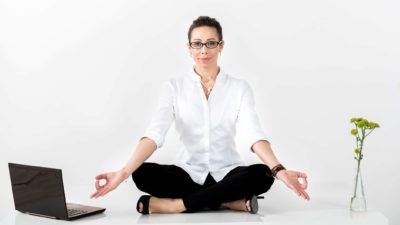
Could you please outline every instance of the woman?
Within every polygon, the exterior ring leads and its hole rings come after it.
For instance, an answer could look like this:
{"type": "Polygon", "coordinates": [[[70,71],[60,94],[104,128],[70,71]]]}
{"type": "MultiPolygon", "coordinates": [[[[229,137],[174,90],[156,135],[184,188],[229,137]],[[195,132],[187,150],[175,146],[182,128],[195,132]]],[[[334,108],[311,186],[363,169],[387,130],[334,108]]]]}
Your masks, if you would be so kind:
{"type": "Polygon", "coordinates": [[[155,115],[133,154],[125,166],[120,170],[97,175],[95,184],[97,191],[92,194],[92,198],[97,198],[105,195],[116,188],[121,182],[131,176],[139,190],[151,194],[140,197],[137,203],[137,211],[142,214],[157,213],[170,213],[193,212],[207,208],[212,209],[222,208],[245,211],[256,214],[258,209],[257,196],[268,191],[276,178],[283,182],[299,196],[308,201],[306,174],[300,172],[287,170],[279,162],[275,156],[260,126],[258,118],[254,109],[255,105],[252,89],[246,81],[235,78],[223,72],[218,65],[218,58],[224,47],[222,29],[218,21],[213,18],[202,16],[192,22],[188,32],[188,49],[195,64],[188,76],[171,79],[166,83],[155,115]],[[163,165],[145,162],[157,149],[162,147],[166,134],[173,120],[179,135],[178,147],[180,152],[174,165],[163,165]],[[255,153],[263,163],[248,166],[244,165],[236,149],[234,140],[237,126],[246,133],[245,142],[251,151],[255,153]],[[98,182],[104,179],[106,183],[101,187],[98,182]]]}

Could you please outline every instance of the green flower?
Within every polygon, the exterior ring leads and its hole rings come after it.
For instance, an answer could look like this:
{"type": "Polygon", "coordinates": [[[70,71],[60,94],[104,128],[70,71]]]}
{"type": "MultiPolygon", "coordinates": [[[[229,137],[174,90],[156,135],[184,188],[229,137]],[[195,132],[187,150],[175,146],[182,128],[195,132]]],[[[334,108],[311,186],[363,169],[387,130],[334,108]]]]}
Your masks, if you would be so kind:
{"type": "Polygon", "coordinates": [[[368,125],[369,128],[372,129],[379,128],[380,127],[378,123],[373,122],[369,122],[368,125]]]}
{"type": "Polygon", "coordinates": [[[366,137],[376,128],[380,128],[379,124],[368,120],[361,117],[354,117],[350,119],[350,122],[355,124],[356,128],[351,129],[351,134],[356,137],[356,146],[357,146],[354,150],[355,154],[356,152],[357,157],[354,158],[358,161],[359,161],[363,159],[363,155],[361,153],[363,144],[366,137]],[[366,130],[371,130],[367,133],[366,130]]]}
{"type": "MultiPolygon", "coordinates": [[[[364,157],[362,153],[362,151],[364,144],[365,139],[370,133],[374,131],[375,128],[380,128],[379,124],[371,121],[369,121],[363,118],[351,118],[350,122],[355,124],[353,125],[357,126],[355,128],[351,130],[351,134],[356,137],[356,148],[354,148],[354,151],[356,155],[354,158],[357,162],[357,172],[356,176],[358,176],[360,171],[360,165],[361,161],[364,157]],[[371,130],[367,132],[366,131],[366,130],[371,130]]],[[[358,183],[358,179],[356,179],[356,180],[353,197],[352,198],[356,197],[356,192],[358,183]]]]}
{"type": "Polygon", "coordinates": [[[360,120],[362,121],[358,122],[357,126],[358,128],[362,128],[366,126],[367,124],[366,125],[365,120],[360,120]]]}

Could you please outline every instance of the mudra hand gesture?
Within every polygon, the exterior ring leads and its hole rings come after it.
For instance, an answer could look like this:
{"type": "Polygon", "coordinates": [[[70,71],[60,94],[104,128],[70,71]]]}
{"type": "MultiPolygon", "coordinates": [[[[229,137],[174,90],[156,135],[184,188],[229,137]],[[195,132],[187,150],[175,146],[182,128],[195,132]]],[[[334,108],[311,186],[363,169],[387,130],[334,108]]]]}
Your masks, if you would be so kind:
{"type": "Polygon", "coordinates": [[[285,170],[281,170],[276,174],[276,178],[284,183],[287,187],[291,189],[299,196],[306,200],[310,200],[310,198],[308,194],[305,190],[307,189],[308,182],[307,181],[307,175],[304,173],[296,171],[285,170]],[[298,181],[301,180],[302,182],[298,181]]]}
{"type": "Polygon", "coordinates": [[[109,192],[113,190],[118,187],[120,183],[126,179],[126,175],[122,169],[121,170],[112,172],[104,173],[96,176],[95,186],[96,188],[96,192],[91,195],[91,198],[96,198],[101,197],[105,195],[109,192]],[[101,180],[105,180],[106,183],[103,185],[99,184],[101,180]]]}

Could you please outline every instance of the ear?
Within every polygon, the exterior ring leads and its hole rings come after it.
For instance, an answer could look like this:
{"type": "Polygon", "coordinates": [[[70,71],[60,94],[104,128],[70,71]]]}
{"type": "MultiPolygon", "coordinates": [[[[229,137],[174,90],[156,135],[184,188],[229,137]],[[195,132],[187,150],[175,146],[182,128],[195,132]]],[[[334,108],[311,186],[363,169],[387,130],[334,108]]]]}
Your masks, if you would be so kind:
{"type": "Polygon", "coordinates": [[[220,52],[223,50],[225,42],[222,40],[219,46],[220,50],[220,52]]]}
{"type": "Polygon", "coordinates": [[[188,41],[187,46],[187,48],[190,55],[192,54],[191,51],[190,43],[188,41]]]}

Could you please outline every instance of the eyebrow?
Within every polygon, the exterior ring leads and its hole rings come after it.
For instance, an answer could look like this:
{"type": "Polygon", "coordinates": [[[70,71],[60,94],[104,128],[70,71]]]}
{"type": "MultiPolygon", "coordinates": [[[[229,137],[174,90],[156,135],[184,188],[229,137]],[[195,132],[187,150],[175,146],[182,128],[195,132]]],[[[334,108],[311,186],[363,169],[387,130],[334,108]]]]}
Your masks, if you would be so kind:
{"type": "MultiPolygon", "coordinates": [[[[218,40],[214,38],[210,38],[208,39],[207,40],[207,41],[212,40],[218,40]]],[[[192,41],[203,41],[200,39],[195,39],[192,41]]]]}

